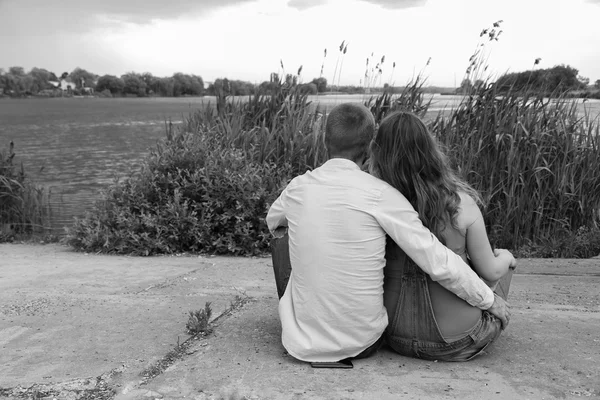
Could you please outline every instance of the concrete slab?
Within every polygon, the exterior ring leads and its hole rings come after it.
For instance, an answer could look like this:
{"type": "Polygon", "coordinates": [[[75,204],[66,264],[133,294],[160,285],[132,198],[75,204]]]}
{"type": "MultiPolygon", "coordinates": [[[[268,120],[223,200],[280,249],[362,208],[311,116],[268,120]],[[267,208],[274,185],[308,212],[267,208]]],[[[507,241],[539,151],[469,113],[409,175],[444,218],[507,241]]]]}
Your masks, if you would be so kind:
{"type": "Polygon", "coordinates": [[[252,271],[261,271],[265,282],[271,278],[265,260],[241,259],[228,268],[219,271],[210,258],[194,257],[155,257],[151,258],[93,255],[72,252],[66,247],[58,246],[4,245],[0,246],[0,387],[27,386],[36,383],[60,382],[81,377],[94,377],[126,365],[126,371],[136,374],[162,357],[175,346],[188,338],[185,328],[189,311],[202,309],[206,302],[212,302],[213,317],[223,312],[238,295],[253,295],[260,276],[237,282],[244,284],[238,288],[226,278],[249,264],[262,263],[252,271]]]}
{"type": "Polygon", "coordinates": [[[276,399],[428,399],[449,398],[472,399],[553,399],[576,398],[600,395],[600,304],[598,297],[599,277],[590,277],[565,285],[579,291],[581,302],[574,306],[564,304],[562,296],[556,305],[547,289],[561,284],[549,282],[544,275],[523,274],[514,276],[511,325],[486,354],[466,363],[437,363],[402,357],[388,349],[381,350],[374,358],[355,361],[353,370],[320,370],[288,357],[279,342],[280,332],[275,299],[258,300],[248,305],[217,327],[215,336],[195,346],[196,352],[143,387],[173,399],[193,398],[197,399],[224,398],[235,392],[241,398],[276,399]]]}
{"type": "Polygon", "coordinates": [[[372,358],[356,361],[353,370],[316,370],[287,356],[280,342],[276,292],[269,258],[195,257],[191,256],[151,258],[87,255],[56,245],[43,246],[2,244],[0,248],[0,398],[47,398],[190,399],[342,399],[451,398],[539,399],[600,397],[600,260],[520,260],[509,298],[512,308],[511,325],[485,355],[461,364],[429,362],[402,357],[385,348],[372,358]],[[215,321],[212,335],[187,343],[180,357],[170,361],[167,369],[148,381],[140,373],[160,360],[188,337],[185,332],[188,311],[202,308],[207,300],[213,302],[216,317],[227,309],[236,296],[248,296],[252,301],[215,321]]]}

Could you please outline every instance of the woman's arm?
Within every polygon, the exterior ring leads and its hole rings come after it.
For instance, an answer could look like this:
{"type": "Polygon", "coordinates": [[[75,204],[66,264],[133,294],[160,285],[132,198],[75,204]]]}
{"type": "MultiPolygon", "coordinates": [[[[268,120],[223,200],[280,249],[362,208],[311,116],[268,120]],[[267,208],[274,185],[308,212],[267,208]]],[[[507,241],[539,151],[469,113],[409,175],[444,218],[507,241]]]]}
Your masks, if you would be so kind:
{"type": "Polygon", "coordinates": [[[493,284],[508,272],[509,267],[516,265],[516,261],[511,253],[507,250],[500,249],[492,250],[487,234],[482,214],[477,205],[474,201],[466,204],[463,210],[467,212],[471,222],[467,229],[466,238],[467,252],[471,260],[472,265],[477,273],[487,282],[493,284]]]}

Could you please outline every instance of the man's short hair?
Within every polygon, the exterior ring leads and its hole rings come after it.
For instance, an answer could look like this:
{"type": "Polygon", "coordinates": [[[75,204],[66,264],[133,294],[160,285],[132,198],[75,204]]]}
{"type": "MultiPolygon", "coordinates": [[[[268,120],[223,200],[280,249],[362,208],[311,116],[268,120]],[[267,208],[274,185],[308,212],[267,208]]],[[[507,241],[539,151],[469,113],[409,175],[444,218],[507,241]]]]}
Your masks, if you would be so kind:
{"type": "Polygon", "coordinates": [[[370,110],[363,105],[358,103],[344,103],[333,108],[327,117],[325,137],[325,145],[329,153],[329,157],[340,157],[347,158],[353,161],[358,161],[362,158],[366,157],[369,145],[374,136],[375,130],[375,120],[370,110]]]}

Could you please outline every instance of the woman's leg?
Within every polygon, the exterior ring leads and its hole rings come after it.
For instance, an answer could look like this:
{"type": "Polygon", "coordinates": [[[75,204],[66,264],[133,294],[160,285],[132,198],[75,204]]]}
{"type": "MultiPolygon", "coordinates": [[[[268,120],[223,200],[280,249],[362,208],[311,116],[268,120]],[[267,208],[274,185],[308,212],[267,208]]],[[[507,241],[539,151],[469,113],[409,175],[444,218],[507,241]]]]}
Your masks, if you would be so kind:
{"type": "MultiPolygon", "coordinates": [[[[502,331],[500,320],[486,311],[484,311],[482,317],[481,323],[469,335],[472,339],[472,343],[459,350],[443,354],[439,359],[443,361],[468,361],[480,354],[498,338],[502,331]]],[[[503,276],[495,285],[494,293],[506,300],[508,299],[508,295],[514,269],[509,269],[508,273],[503,276]]]]}
{"type": "MultiPolygon", "coordinates": [[[[470,335],[473,339],[473,343],[463,349],[452,354],[448,354],[446,361],[468,361],[480,354],[499,337],[502,331],[500,320],[486,311],[483,312],[481,323],[470,335]]],[[[494,292],[505,300],[507,300],[512,277],[515,269],[511,268],[495,285],[494,292]]]]}
{"type": "Polygon", "coordinates": [[[514,267],[510,267],[507,273],[503,277],[498,280],[494,281],[488,281],[480,277],[494,292],[505,300],[507,300],[509,289],[510,283],[515,269],[514,267]]]}
{"type": "MultiPolygon", "coordinates": [[[[479,354],[498,338],[501,332],[501,324],[499,320],[487,312],[482,312],[479,321],[459,339],[451,342],[444,340],[435,316],[429,290],[429,278],[425,279],[424,273],[404,254],[396,248],[391,248],[386,255],[387,261],[385,273],[384,294],[384,303],[389,314],[389,324],[386,332],[388,343],[394,350],[403,355],[431,360],[448,361],[468,361],[479,354]]],[[[502,296],[507,295],[512,272],[497,285],[502,296]]]]}
{"type": "Polygon", "coordinates": [[[508,298],[509,289],[514,271],[515,270],[511,268],[497,283],[496,287],[493,291],[499,296],[505,300],[509,299],[508,298]]]}

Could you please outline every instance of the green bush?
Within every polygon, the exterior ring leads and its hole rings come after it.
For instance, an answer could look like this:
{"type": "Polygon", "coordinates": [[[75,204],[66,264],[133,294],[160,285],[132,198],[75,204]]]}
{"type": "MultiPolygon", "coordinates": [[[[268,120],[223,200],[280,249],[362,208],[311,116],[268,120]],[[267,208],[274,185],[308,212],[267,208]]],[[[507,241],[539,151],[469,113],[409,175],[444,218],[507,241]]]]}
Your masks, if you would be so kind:
{"type": "Polygon", "coordinates": [[[77,219],[67,233],[66,242],[75,248],[83,251],[141,255],[187,252],[204,252],[216,254],[249,255],[261,254],[268,251],[270,236],[264,219],[270,204],[279,194],[283,186],[294,176],[318,165],[325,157],[322,147],[322,120],[307,100],[306,93],[279,85],[277,93],[267,96],[258,94],[247,101],[232,101],[226,97],[218,98],[216,108],[209,105],[193,114],[178,129],[168,122],[165,140],[159,143],[142,165],[141,171],[122,182],[117,182],[108,189],[103,199],[83,218],[77,219]]]}
{"type": "Polygon", "coordinates": [[[110,187],[103,201],[97,203],[92,211],[83,218],[76,220],[72,228],[68,230],[67,243],[79,250],[88,251],[139,255],[168,254],[184,252],[206,252],[215,254],[256,255],[268,251],[269,236],[264,217],[268,206],[278,194],[281,184],[280,180],[283,172],[272,164],[258,164],[247,158],[242,150],[222,146],[217,136],[207,132],[188,133],[181,131],[169,134],[168,139],[160,143],[145,162],[140,173],[110,187]]]}
{"type": "Polygon", "coordinates": [[[113,96],[113,95],[109,89],[105,89],[99,92],[96,92],[96,96],[98,97],[105,98],[112,98],[113,96]]]}

